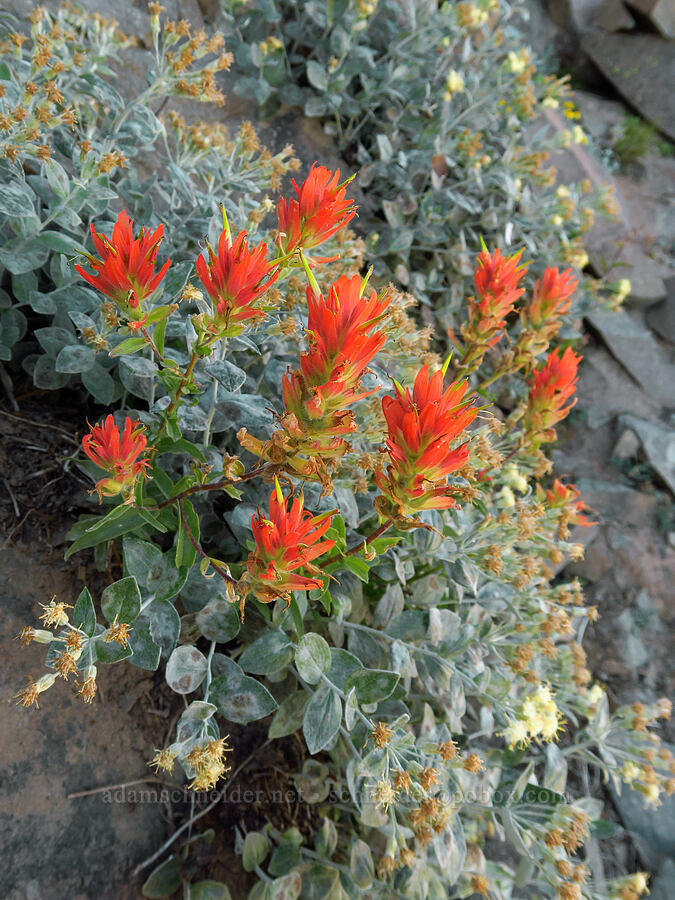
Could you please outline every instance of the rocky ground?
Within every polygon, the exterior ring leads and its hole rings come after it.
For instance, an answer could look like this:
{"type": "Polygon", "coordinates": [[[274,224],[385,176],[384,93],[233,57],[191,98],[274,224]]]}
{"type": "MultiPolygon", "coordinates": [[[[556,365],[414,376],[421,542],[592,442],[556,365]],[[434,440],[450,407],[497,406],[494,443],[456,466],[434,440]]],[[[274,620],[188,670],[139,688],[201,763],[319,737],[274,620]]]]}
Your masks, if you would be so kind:
{"type": "MultiPolygon", "coordinates": [[[[597,183],[614,182],[621,208],[620,220],[609,229],[605,224],[590,232],[588,251],[594,270],[631,280],[633,292],[621,314],[589,314],[578,404],[554,454],[557,471],[577,483],[599,523],[579,535],[586,545],[586,559],[566,568],[585,582],[588,598],[602,615],[584,641],[595,674],[606,683],[613,703],[673,694],[675,667],[671,650],[675,604],[675,515],[671,496],[675,490],[675,271],[672,240],[675,233],[675,157],[650,150],[624,169],[609,171],[600,164],[619,136],[627,113],[637,112],[672,139],[675,126],[671,70],[674,64],[675,6],[671,0],[531,0],[531,42],[537,50],[549,45],[587,86],[577,96],[592,147],[567,151],[555,161],[563,178],[591,177],[597,183]]],[[[138,880],[130,877],[131,868],[160,845],[172,829],[175,810],[161,802],[106,801],[102,792],[75,798],[73,793],[147,777],[148,748],[162,745],[173,715],[154,682],[120,666],[102,674],[101,700],[88,709],[62,688],[38,712],[24,713],[10,699],[28,671],[39,675],[36,648],[20,648],[12,638],[53,593],[72,603],[87,574],[76,564],[64,564],[65,530],[78,509],[63,508],[63,497],[84,490],[57,462],[70,452],[66,437],[80,412],[70,409],[42,430],[23,423],[42,398],[17,396],[19,411],[0,398],[3,434],[0,473],[6,490],[0,498],[5,544],[0,553],[0,589],[7,605],[3,623],[2,695],[7,707],[0,742],[2,768],[0,829],[7,852],[0,878],[0,896],[13,900],[138,897],[138,880]],[[29,454],[44,462],[38,476],[29,454]]],[[[606,794],[629,835],[608,865],[612,869],[649,868],[657,877],[651,895],[667,900],[675,867],[675,798],[668,799],[655,814],[646,814],[638,797],[626,789],[621,796],[606,794]]],[[[268,127],[266,138],[273,149],[291,140],[306,162],[336,160],[331,143],[315,122],[302,121],[291,111],[268,127]]],[[[209,12],[208,2],[170,0],[168,13],[200,25],[209,12]]],[[[131,0],[114,9],[127,32],[147,21],[131,0]]],[[[12,0],[3,7],[24,19],[33,4],[12,0]]],[[[225,113],[235,119],[250,113],[236,97],[225,113]]],[[[139,50],[128,71],[141,82],[143,58],[139,50]]],[[[604,867],[599,852],[592,852],[591,864],[599,875],[604,867]]],[[[109,14],[99,0],[88,0],[83,6],[109,14]]]]}

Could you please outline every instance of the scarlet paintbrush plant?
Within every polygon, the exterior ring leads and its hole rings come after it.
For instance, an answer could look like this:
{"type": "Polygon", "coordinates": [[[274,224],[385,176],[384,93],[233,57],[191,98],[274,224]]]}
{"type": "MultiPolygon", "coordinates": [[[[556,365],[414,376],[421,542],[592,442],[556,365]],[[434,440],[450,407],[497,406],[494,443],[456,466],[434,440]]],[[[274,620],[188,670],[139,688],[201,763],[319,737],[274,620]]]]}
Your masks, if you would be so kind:
{"type": "Polygon", "coordinates": [[[278,270],[273,262],[267,260],[267,244],[262,242],[254,248],[249,248],[246,231],[241,231],[233,241],[223,208],[223,230],[219,238],[217,252],[207,243],[208,260],[199,255],[196,264],[197,273],[213,305],[213,315],[201,317],[207,344],[222,337],[235,336],[243,331],[246,324],[252,321],[261,321],[266,315],[260,304],[260,300],[278,277],[278,270]]]}
{"type": "Polygon", "coordinates": [[[278,242],[282,253],[288,255],[299,249],[307,250],[319,246],[347,224],[356,215],[356,208],[352,199],[346,197],[346,186],[352,179],[339,183],[340,170],[333,172],[322,166],[314,164],[305,180],[300,186],[293,180],[296,198],[282,198],[277,205],[277,212],[279,232],[278,242]]]}
{"type": "Polygon", "coordinates": [[[522,310],[521,317],[524,325],[539,331],[546,331],[549,339],[555,331],[550,332],[551,324],[556,322],[556,331],[560,324],[560,318],[569,311],[571,304],[571,297],[578,285],[578,280],[573,276],[571,268],[560,273],[556,267],[547,267],[544,272],[543,277],[535,282],[532,299],[530,303],[522,310]]]}
{"type": "Polygon", "coordinates": [[[426,509],[445,509],[456,505],[452,487],[447,484],[448,476],[464,466],[469,456],[469,441],[453,448],[449,445],[460,436],[477,416],[477,410],[466,397],[467,382],[455,382],[443,389],[444,368],[430,376],[428,366],[424,366],[417,374],[412,392],[395,384],[396,395],[383,397],[382,406],[388,429],[386,447],[391,461],[386,474],[377,471],[374,478],[384,496],[378,506],[380,513],[397,519],[403,519],[426,509]]]}
{"type": "Polygon", "coordinates": [[[520,314],[523,330],[518,339],[515,353],[516,365],[530,366],[533,359],[548,348],[549,343],[561,327],[562,317],[569,312],[571,305],[571,298],[578,284],[578,280],[573,277],[571,268],[561,273],[557,268],[547,267],[544,272],[543,277],[535,282],[532,299],[529,304],[522,308],[520,314]]]}
{"type": "Polygon", "coordinates": [[[142,227],[137,238],[133,238],[133,221],[123,209],[118,215],[111,238],[96,231],[93,223],[90,230],[99,258],[86,254],[95,274],[89,272],[79,265],[75,265],[76,271],[92,285],[115,302],[128,320],[131,328],[139,328],[147,322],[149,311],[143,309],[143,302],[158,288],[170,265],[169,259],[157,273],[155,267],[158,251],[163,238],[165,226],[161,225],[153,232],[142,227]]]}
{"type": "Polygon", "coordinates": [[[590,520],[583,514],[589,509],[580,497],[580,492],[575,484],[565,484],[556,478],[551,487],[545,491],[538,486],[537,494],[540,499],[544,500],[548,509],[560,511],[560,525],[561,537],[566,537],[568,525],[577,525],[585,527],[589,527],[597,523],[590,520]]]}
{"type": "Polygon", "coordinates": [[[572,397],[576,389],[578,367],[582,357],[575,354],[572,348],[568,347],[563,351],[559,349],[549,354],[541,367],[535,370],[527,401],[524,423],[525,427],[526,441],[535,448],[541,443],[555,440],[554,426],[566,417],[576,402],[572,397]]]}
{"type": "Polygon", "coordinates": [[[483,244],[483,249],[477,258],[477,266],[474,274],[476,293],[476,299],[469,300],[469,321],[462,326],[461,333],[466,345],[460,368],[473,372],[479,366],[487,350],[498,342],[503,334],[506,318],[513,309],[516,302],[524,292],[524,288],[519,285],[528,268],[529,263],[520,264],[522,249],[515,254],[504,258],[498,248],[491,254],[483,244]]]}
{"type": "Polygon", "coordinates": [[[239,583],[242,599],[242,616],[246,593],[251,592],[264,604],[282,598],[288,606],[291,591],[310,590],[323,587],[326,576],[312,563],[316,558],[333,548],[334,540],[321,540],[329,529],[334,511],[315,516],[304,509],[303,497],[293,498],[289,509],[289,500],[283,496],[279,482],[275,478],[275,487],[269,498],[269,517],[263,516],[259,511],[252,517],[251,525],[256,546],[248,558],[247,565],[248,573],[239,583]],[[298,569],[306,569],[312,576],[299,574],[298,569]]]}
{"type": "Polygon", "coordinates": [[[282,383],[285,411],[281,418],[282,428],[265,444],[247,434],[244,428],[238,437],[244,446],[292,473],[312,480],[319,479],[328,491],[330,483],[328,461],[341,456],[349,449],[343,436],[355,430],[354,416],[348,407],[371,393],[360,388],[360,381],[369,363],[387,340],[383,331],[372,331],[387,311],[391,298],[388,292],[378,295],[374,290],[366,299],[362,278],[341,276],[330,288],[326,297],[315,292],[311,287],[307,289],[309,351],[300,355],[301,368],[284,376],[282,383]]]}
{"type": "Polygon", "coordinates": [[[112,415],[108,415],[103,422],[92,427],[90,433],[82,438],[82,446],[85,453],[95,464],[108,472],[109,477],[98,481],[95,487],[100,499],[105,495],[110,497],[123,492],[130,497],[138,477],[145,477],[150,464],[148,459],[139,458],[147,446],[147,439],[144,433],[144,426],[138,422],[132,422],[128,416],[121,434],[112,415]]]}

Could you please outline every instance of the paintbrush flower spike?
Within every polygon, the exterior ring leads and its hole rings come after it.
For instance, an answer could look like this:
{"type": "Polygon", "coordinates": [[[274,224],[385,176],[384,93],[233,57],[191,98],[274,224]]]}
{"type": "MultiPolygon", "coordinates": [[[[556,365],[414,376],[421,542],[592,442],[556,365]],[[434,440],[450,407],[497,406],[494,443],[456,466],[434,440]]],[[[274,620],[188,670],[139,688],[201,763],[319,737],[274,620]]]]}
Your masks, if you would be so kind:
{"type": "Polygon", "coordinates": [[[240,334],[245,324],[251,320],[260,321],[265,315],[258,302],[278,277],[275,265],[267,260],[267,245],[263,242],[255,247],[249,247],[246,231],[241,231],[233,241],[226,223],[218,241],[217,252],[207,244],[208,260],[199,255],[196,264],[197,273],[214,307],[214,314],[208,328],[219,336],[240,334]]]}
{"type": "Polygon", "coordinates": [[[266,604],[280,597],[290,603],[290,592],[296,590],[310,590],[323,587],[325,577],[312,562],[319,556],[333,548],[334,540],[322,539],[330,527],[333,511],[315,516],[304,509],[303,497],[285,498],[278,482],[275,478],[275,487],[269,498],[269,516],[264,516],[259,510],[252,518],[251,523],[256,546],[247,561],[249,587],[257,598],[266,604]],[[299,574],[298,569],[307,568],[312,577],[299,574]]]}
{"type": "Polygon", "coordinates": [[[144,433],[144,426],[138,422],[132,422],[128,416],[121,434],[111,414],[103,422],[91,427],[91,432],[83,437],[82,444],[85,454],[98,466],[106,471],[110,477],[98,481],[95,488],[101,499],[103,495],[112,496],[122,492],[130,494],[138,477],[145,477],[151,461],[140,457],[147,447],[147,439],[144,433]]]}
{"type": "Polygon", "coordinates": [[[456,502],[447,483],[448,476],[464,466],[469,456],[468,441],[456,447],[450,446],[476,418],[477,410],[465,396],[467,389],[466,382],[456,382],[443,389],[444,369],[430,375],[428,366],[424,366],[417,374],[412,391],[395,384],[396,395],[383,397],[382,406],[388,429],[386,448],[391,461],[386,474],[378,472],[375,476],[378,485],[386,497],[391,501],[397,516],[408,516],[425,509],[439,509],[453,507],[456,502]]]}
{"type": "Polygon", "coordinates": [[[534,444],[555,439],[554,426],[568,415],[577,400],[572,398],[576,390],[578,366],[582,358],[569,347],[564,350],[559,349],[549,354],[540,368],[535,369],[528,397],[525,415],[525,427],[526,433],[534,444]]]}
{"type": "Polygon", "coordinates": [[[92,223],[91,234],[99,259],[88,254],[88,260],[95,273],[88,272],[81,265],[75,265],[76,271],[90,284],[115,302],[128,319],[131,327],[139,328],[147,322],[148,313],[143,311],[143,302],[156,290],[169,268],[170,261],[166,262],[159,271],[155,272],[156,259],[163,236],[165,226],[161,225],[153,232],[142,228],[137,238],[133,238],[133,221],[123,209],[118,215],[111,238],[97,231],[92,223]]]}
{"type": "Polygon", "coordinates": [[[340,170],[333,172],[325,167],[314,164],[305,180],[299,185],[293,180],[296,197],[282,198],[277,205],[277,211],[279,234],[279,246],[284,254],[289,254],[300,248],[308,250],[323,243],[339,230],[348,224],[356,213],[356,207],[351,199],[346,197],[346,185],[350,182],[339,183],[340,170]]]}

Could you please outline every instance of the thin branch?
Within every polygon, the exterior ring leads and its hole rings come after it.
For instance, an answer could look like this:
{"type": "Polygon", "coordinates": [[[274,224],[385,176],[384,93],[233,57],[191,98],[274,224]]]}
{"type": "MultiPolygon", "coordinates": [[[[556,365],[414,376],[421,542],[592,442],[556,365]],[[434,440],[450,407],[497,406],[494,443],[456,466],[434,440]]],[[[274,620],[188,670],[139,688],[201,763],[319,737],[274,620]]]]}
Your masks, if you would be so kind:
{"type": "Polygon", "coordinates": [[[338,562],[345,557],[354,555],[360,552],[366,546],[386,532],[393,524],[393,519],[389,518],[382,524],[369,536],[363,539],[343,554],[336,554],[330,557],[322,563],[322,567],[326,567],[334,563],[338,562]]]}
{"type": "Polygon", "coordinates": [[[151,776],[150,776],[123,783],[111,784],[88,790],[71,793],[65,797],[70,800],[98,794],[110,790],[123,789],[140,784],[151,783],[160,784],[180,788],[181,785],[151,776]]]}
{"type": "Polygon", "coordinates": [[[143,508],[149,511],[157,511],[192,495],[204,491],[216,491],[221,490],[228,486],[247,481],[264,473],[272,466],[264,466],[246,472],[238,478],[230,479],[224,479],[220,481],[207,484],[194,485],[154,506],[144,506],[143,508]]]}
{"type": "Polygon", "coordinates": [[[70,443],[79,448],[79,443],[73,439],[71,434],[64,429],[56,425],[49,423],[42,423],[20,416],[14,415],[0,408],[0,414],[14,420],[33,427],[44,428],[49,428],[57,431],[64,435],[66,440],[70,443]]]}
{"type": "Polygon", "coordinates": [[[179,502],[179,507],[182,524],[187,536],[198,555],[203,559],[208,560],[211,567],[227,582],[236,586],[237,581],[227,572],[210,558],[202,548],[192,533],[186,519],[182,498],[179,502]]]}

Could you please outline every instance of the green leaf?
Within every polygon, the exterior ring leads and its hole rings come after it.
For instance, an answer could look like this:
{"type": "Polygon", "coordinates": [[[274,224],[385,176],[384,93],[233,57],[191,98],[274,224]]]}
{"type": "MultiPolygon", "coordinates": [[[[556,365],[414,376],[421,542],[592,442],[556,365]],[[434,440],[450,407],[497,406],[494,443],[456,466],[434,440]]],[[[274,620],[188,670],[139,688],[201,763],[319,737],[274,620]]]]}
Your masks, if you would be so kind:
{"type": "Polygon", "coordinates": [[[96,351],[91,347],[80,345],[70,345],[62,348],[57,357],[55,363],[55,367],[56,371],[69,374],[78,374],[87,371],[92,368],[96,361],[96,351]]]}
{"type": "Polygon", "coordinates": [[[352,838],[350,853],[350,871],[352,878],[357,886],[362,889],[367,889],[372,885],[374,877],[374,865],[371,852],[369,846],[363,841],[356,838],[352,838]]]}
{"type": "Polygon", "coordinates": [[[174,555],[170,550],[154,562],[147,572],[146,585],[149,592],[155,595],[155,600],[169,600],[178,595],[187,578],[188,569],[184,567],[177,569],[174,564],[174,555]]]}
{"type": "Polygon", "coordinates": [[[371,669],[358,669],[347,677],[345,684],[346,693],[354,686],[360,704],[366,704],[375,703],[386,699],[391,695],[399,680],[400,676],[396,673],[387,670],[371,669]]]}
{"type": "Polygon", "coordinates": [[[359,706],[355,688],[352,688],[347,692],[345,704],[345,724],[347,729],[351,731],[356,723],[357,714],[359,710],[359,706]]]}
{"type": "Polygon", "coordinates": [[[363,668],[363,663],[353,654],[348,651],[341,648],[330,648],[331,660],[328,676],[331,682],[344,692],[346,680],[349,675],[356,670],[363,668]]]}
{"type": "Polygon", "coordinates": [[[226,360],[216,360],[205,364],[205,370],[211,375],[229,392],[235,392],[245,383],[247,375],[243,370],[226,360]]]}
{"type": "Polygon", "coordinates": [[[144,338],[132,337],[123,341],[110,351],[109,356],[113,358],[133,353],[147,346],[147,343],[144,338]]]}
{"type": "Polygon", "coordinates": [[[230,721],[245,725],[271,714],[278,708],[275,700],[266,688],[255,679],[245,675],[241,668],[232,659],[222,656],[221,666],[225,671],[212,680],[209,697],[218,707],[221,714],[230,721]]]}
{"type": "Polygon", "coordinates": [[[188,900],[232,900],[230,892],[227,886],[220,882],[207,880],[194,883],[190,886],[188,900]]]}
{"type": "Polygon", "coordinates": [[[299,869],[296,868],[280,878],[275,879],[270,886],[271,900],[298,900],[302,887],[302,877],[299,869]]]}
{"type": "MultiPolygon", "coordinates": [[[[0,251],[0,262],[13,274],[21,274],[40,269],[47,261],[49,257],[49,249],[39,243],[33,238],[22,238],[18,237],[5,242],[0,251]]],[[[3,185],[3,190],[7,186],[3,185]]]]}
{"type": "Polygon", "coordinates": [[[240,615],[237,606],[219,597],[214,597],[196,614],[196,623],[202,635],[209,640],[221,643],[226,643],[236,637],[241,627],[240,615]]]}
{"type": "Polygon", "coordinates": [[[261,636],[246,648],[238,660],[239,664],[244,671],[252,674],[265,675],[275,673],[286,667],[291,661],[293,657],[293,651],[291,643],[285,634],[278,632],[271,632],[261,636]]]}
{"type": "Polygon", "coordinates": [[[309,753],[313,755],[328,747],[335,738],[339,731],[342,713],[341,703],[338,693],[327,686],[323,686],[313,694],[305,709],[303,717],[303,732],[309,753]]]}
{"type": "Polygon", "coordinates": [[[368,564],[365,560],[352,556],[348,557],[344,557],[339,563],[339,567],[346,568],[351,571],[363,582],[368,582],[370,573],[370,569],[368,564]]]}
{"type": "Polygon", "coordinates": [[[429,626],[429,614],[421,610],[406,610],[392,618],[386,629],[387,634],[393,637],[407,642],[421,640],[425,639],[427,635],[429,626]]]}
{"type": "Polygon", "coordinates": [[[197,689],[204,679],[208,668],[206,657],[195,647],[190,645],[182,645],[175,648],[168,660],[166,667],[165,676],[167,683],[177,694],[188,694],[197,689]]]}
{"type": "MultiPolygon", "coordinates": [[[[191,568],[195,561],[197,556],[197,552],[190,539],[183,523],[183,519],[180,515],[178,518],[178,527],[176,539],[175,564],[178,567],[191,568]]],[[[199,517],[190,501],[184,499],[183,508],[186,522],[195,542],[199,543],[200,529],[200,522],[199,517]]]]}
{"type": "Polygon", "coordinates": [[[309,60],[306,65],[306,72],[308,80],[313,87],[322,92],[327,90],[328,85],[328,79],[326,71],[321,64],[314,60],[309,60]]]}
{"type": "Polygon", "coordinates": [[[155,868],[142,887],[142,896],[154,900],[161,900],[170,896],[180,888],[182,881],[180,859],[176,856],[171,856],[155,868]]]}
{"type": "Polygon", "coordinates": [[[132,650],[131,663],[140,668],[153,671],[158,669],[160,658],[160,649],[153,640],[150,631],[149,620],[145,610],[135,621],[133,630],[129,636],[129,645],[132,650]]]}
{"type": "Polygon", "coordinates": [[[179,615],[172,603],[167,600],[161,600],[155,599],[144,612],[148,615],[150,634],[154,643],[158,646],[163,657],[168,657],[175,647],[179,637],[181,624],[179,615]]]}
{"type": "Polygon", "coordinates": [[[103,591],[101,597],[101,610],[108,621],[112,622],[116,619],[121,623],[132,623],[140,613],[141,605],[141,596],[135,577],[126,577],[106,587],[103,591]]]}
{"type": "Polygon", "coordinates": [[[73,238],[61,232],[52,230],[45,230],[36,235],[34,240],[54,251],[74,256],[78,253],[84,252],[85,248],[73,238]]]}
{"type": "Polygon", "coordinates": [[[296,866],[300,864],[301,860],[301,856],[299,848],[287,842],[276,848],[270,860],[268,867],[269,874],[273,876],[282,876],[286,875],[296,866]]]}
{"type": "Polygon", "coordinates": [[[29,217],[35,215],[34,200],[35,195],[29,186],[22,182],[16,181],[14,182],[4,182],[0,194],[0,215],[11,217],[29,217]]]}
{"type": "Polygon", "coordinates": [[[81,378],[83,384],[87,390],[99,404],[106,406],[110,405],[114,399],[116,387],[114,379],[104,367],[96,361],[92,368],[82,373],[81,378]]]}
{"type": "Polygon", "coordinates": [[[65,169],[55,160],[51,158],[47,158],[44,162],[45,173],[49,184],[53,192],[59,197],[64,198],[68,196],[69,192],[69,178],[65,169]]]}
{"type": "Polygon", "coordinates": [[[549,806],[555,806],[561,803],[565,803],[565,796],[549,789],[532,784],[527,784],[524,790],[522,797],[523,802],[549,806]]]}
{"type": "Polygon", "coordinates": [[[269,844],[265,835],[260,832],[251,831],[245,836],[242,854],[242,864],[245,871],[250,872],[254,870],[256,866],[260,866],[265,859],[269,851],[269,844]]]}
{"type": "Polygon", "coordinates": [[[314,839],[314,844],[316,852],[322,857],[329,859],[336,850],[338,839],[337,829],[334,822],[327,817],[324,817],[321,828],[315,832],[314,839]]]}
{"type": "Polygon", "coordinates": [[[132,649],[128,646],[123,646],[122,644],[112,641],[97,640],[95,644],[97,662],[98,661],[105,664],[112,664],[127,659],[132,656],[132,649]]]}
{"type": "Polygon", "coordinates": [[[123,554],[125,570],[128,575],[135,577],[139,585],[146,588],[148,575],[153,566],[162,560],[162,550],[151,542],[141,540],[135,537],[131,536],[123,539],[123,554]]]}
{"type": "Polygon", "coordinates": [[[270,740],[284,737],[293,733],[302,726],[304,710],[310,697],[305,691],[297,691],[284,699],[273,717],[269,727],[268,736],[270,740]]]}
{"type": "Polygon", "coordinates": [[[308,633],[301,638],[295,652],[295,664],[301,677],[310,684],[317,684],[321,679],[322,675],[328,671],[331,665],[331,654],[329,646],[322,636],[312,633],[308,633]]]}
{"type": "MultiPolygon", "coordinates": [[[[125,507],[128,512],[123,519],[117,519],[107,522],[103,526],[103,519],[108,517],[97,517],[96,521],[102,525],[92,532],[87,531],[79,537],[75,541],[65,554],[65,560],[69,559],[73,554],[83,549],[87,549],[116,538],[135,530],[144,523],[138,511],[130,507],[125,507]]],[[[74,529],[68,534],[71,538],[74,529]]]]}
{"type": "Polygon", "coordinates": [[[91,636],[94,634],[96,627],[96,612],[92,597],[87,587],[84,587],[77,599],[73,611],[73,624],[78,628],[85,632],[86,635],[91,636]]]}

